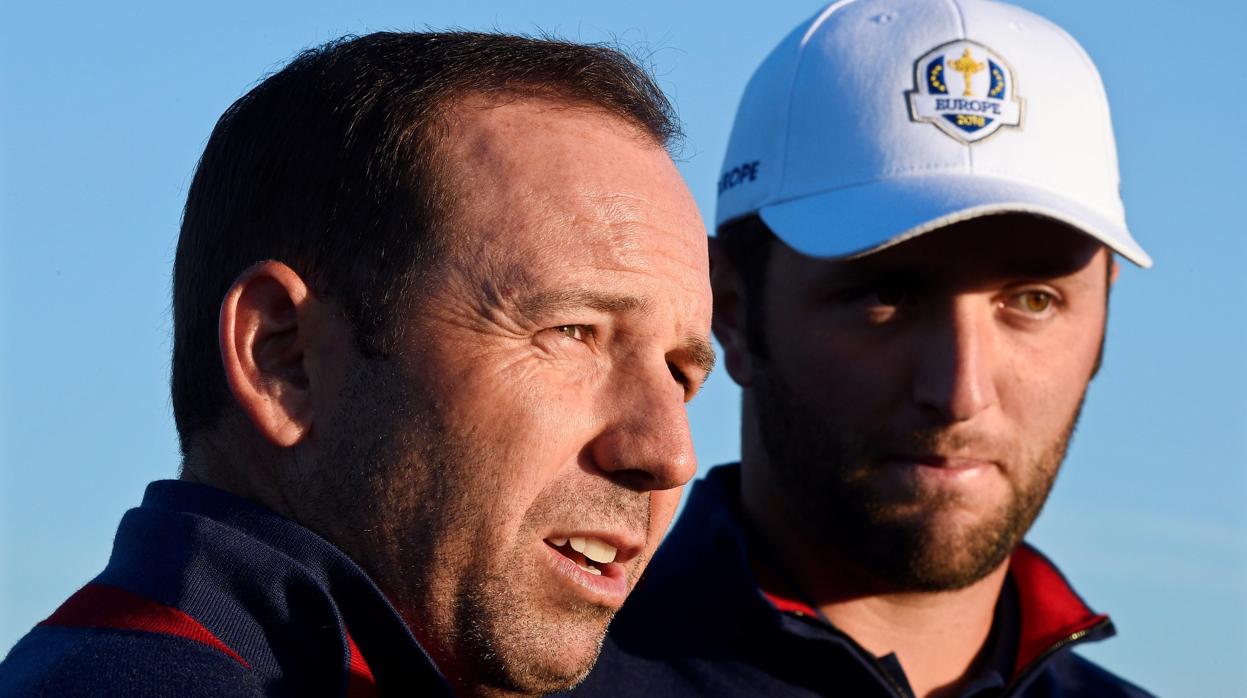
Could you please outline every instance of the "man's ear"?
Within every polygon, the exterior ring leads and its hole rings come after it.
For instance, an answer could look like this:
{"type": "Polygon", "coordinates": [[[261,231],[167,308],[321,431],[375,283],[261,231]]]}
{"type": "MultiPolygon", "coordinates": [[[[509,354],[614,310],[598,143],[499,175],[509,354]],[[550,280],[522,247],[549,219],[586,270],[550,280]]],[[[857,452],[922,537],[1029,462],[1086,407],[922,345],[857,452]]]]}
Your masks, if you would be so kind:
{"type": "Polygon", "coordinates": [[[289,267],[275,260],[255,264],[241,274],[227,292],[221,306],[219,321],[219,342],[225,376],[235,399],[259,434],[277,446],[290,447],[300,442],[311,427],[314,414],[307,363],[309,306],[314,302],[304,281],[289,267]]]}
{"type": "Polygon", "coordinates": [[[729,374],[738,385],[746,388],[752,381],[752,357],[749,351],[745,290],[739,271],[724,250],[719,240],[713,237],[709,239],[710,271],[713,301],[712,329],[723,349],[724,363],[729,374]]]}

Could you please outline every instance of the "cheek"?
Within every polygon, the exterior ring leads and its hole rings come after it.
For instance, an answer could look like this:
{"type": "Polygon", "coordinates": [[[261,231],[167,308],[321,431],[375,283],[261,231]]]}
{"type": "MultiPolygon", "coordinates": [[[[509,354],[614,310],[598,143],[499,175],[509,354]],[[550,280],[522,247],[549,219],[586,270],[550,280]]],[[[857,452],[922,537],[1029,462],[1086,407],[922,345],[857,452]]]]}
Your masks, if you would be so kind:
{"type": "Polygon", "coordinates": [[[1001,402],[1016,420],[1032,427],[1036,433],[1049,434],[1066,428],[1077,412],[1085,394],[1100,346],[1100,336],[1097,330],[1061,334],[1039,342],[1017,343],[1010,349],[1011,359],[1005,363],[1005,373],[998,381],[1001,402]]]}
{"type": "Polygon", "coordinates": [[[847,406],[851,414],[889,404],[907,378],[906,361],[910,358],[907,352],[898,350],[898,341],[886,342],[855,337],[851,332],[813,331],[799,340],[785,345],[772,345],[770,367],[802,402],[829,414],[844,412],[847,406]]]}
{"type": "Polygon", "coordinates": [[[448,429],[459,439],[470,442],[479,455],[479,462],[465,464],[469,477],[479,477],[482,486],[488,483],[509,516],[519,515],[560,475],[575,467],[592,434],[596,421],[593,402],[593,381],[558,371],[557,367],[538,361],[519,360],[511,362],[477,366],[455,375],[456,380],[444,390],[448,429]]]}

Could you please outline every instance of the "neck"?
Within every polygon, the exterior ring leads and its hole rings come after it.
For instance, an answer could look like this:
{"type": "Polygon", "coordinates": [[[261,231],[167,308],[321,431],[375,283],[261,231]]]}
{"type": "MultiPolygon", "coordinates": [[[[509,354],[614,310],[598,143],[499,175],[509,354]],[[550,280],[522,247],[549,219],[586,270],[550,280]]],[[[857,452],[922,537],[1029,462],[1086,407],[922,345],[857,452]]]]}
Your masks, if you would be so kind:
{"type": "Polygon", "coordinates": [[[219,445],[229,439],[216,439],[198,438],[187,451],[181,465],[179,479],[211,486],[255,502],[289,519],[299,521],[275,474],[276,464],[283,457],[279,451],[266,450],[239,439],[226,448],[219,445]]]}
{"type": "Polygon", "coordinates": [[[828,621],[874,656],[896,655],[916,696],[926,698],[957,695],[988,659],[991,649],[988,645],[996,606],[1007,572],[1008,560],[980,580],[964,588],[950,591],[926,592],[899,591],[879,583],[838,552],[817,541],[807,540],[805,528],[783,514],[790,509],[765,504],[765,484],[750,482],[746,466],[742,500],[746,517],[770,556],[754,556],[754,570],[763,589],[787,596],[795,595],[815,605],[828,621]]]}
{"type": "Polygon", "coordinates": [[[830,622],[847,634],[873,655],[882,656],[893,653],[897,656],[917,697],[935,697],[959,694],[966,682],[980,670],[990,655],[989,639],[995,608],[1007,569],[1003,566],[975,584],[960,590],[944,592],[870,593],[854,598],[845,597],[820,603],[818,608],[830,622]]]}

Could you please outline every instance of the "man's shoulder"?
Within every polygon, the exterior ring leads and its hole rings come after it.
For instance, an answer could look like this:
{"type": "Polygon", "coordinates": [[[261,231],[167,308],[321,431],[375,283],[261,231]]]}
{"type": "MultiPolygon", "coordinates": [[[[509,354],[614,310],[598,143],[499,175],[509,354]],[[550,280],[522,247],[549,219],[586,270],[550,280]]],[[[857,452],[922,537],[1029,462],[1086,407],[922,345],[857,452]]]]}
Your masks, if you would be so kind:
{"type": "Polygon", "coordinates": [[[216,696],[256,696],[264,694],[252,673],[227,654],[186,638],[153,632],[104,628],[81,628],[38,626],[17,643],[0,665],[0,697],[17,696],[186,696],[190,698],[216,696]]]}
{"type": "Polygon", "coordinates": [[[1154,698],[1152,694],[1073,651],[1066,651],[1049,661],[1038,676],[1028,684],[1022,696],[1053,696],[1109,698],[1154,698]]]}

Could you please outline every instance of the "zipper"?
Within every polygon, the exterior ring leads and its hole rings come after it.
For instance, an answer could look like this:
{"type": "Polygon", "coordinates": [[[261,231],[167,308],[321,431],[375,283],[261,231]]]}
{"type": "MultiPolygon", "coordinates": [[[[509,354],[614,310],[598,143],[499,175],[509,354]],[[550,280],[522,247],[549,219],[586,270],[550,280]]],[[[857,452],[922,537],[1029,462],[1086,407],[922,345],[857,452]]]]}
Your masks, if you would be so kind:
{"type": "Polygon", "coordinates": [[[1042,666],[1053,655],[1071,645],[1081,642],[1091,634],[1103,629],[1111,624],[1111,619],[1105,618],[1090,627],[1075,632],[1056,642],[1030,663],[1006,688],[1002,694],[1002,698],[1006,698],[1015,695],[1014,691],[1019,687],[1025,684],[1042,666]]]}
{"type": "Polygon", "coordinates": [[[874,661],[876,672],[884,678],[892,694],[897,698],[906,698],[907,694],[904,688],[899,685],[892,676],[890,672],[886,671],[876,658],[874,661]]]}
{"type": "Polygon", "coordinates": [[[882,683],[892,698],[911,698],[913,695],[912,691],[907,691],[880,662],[879,658],[866,650],[851,637],[833,625],[819,612],[816,617],[805,613],[792,611],[788,612],[805,622],[838,636],[849,644],[853,651],[861,658],[868,658],[876,679],[882,678],[882,683]]]}

